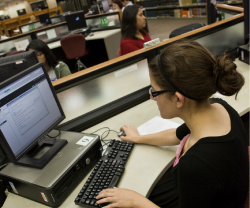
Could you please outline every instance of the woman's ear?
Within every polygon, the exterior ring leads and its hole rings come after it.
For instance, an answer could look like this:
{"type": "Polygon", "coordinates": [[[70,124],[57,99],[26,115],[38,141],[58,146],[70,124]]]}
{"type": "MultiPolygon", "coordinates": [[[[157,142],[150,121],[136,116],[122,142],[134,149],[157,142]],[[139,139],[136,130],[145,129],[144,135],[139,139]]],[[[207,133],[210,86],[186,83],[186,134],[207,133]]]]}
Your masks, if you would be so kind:
{"type": "Polygon", "coordinates": [[[176,107],[178,108],[182,108],[184,104],[184,99],[185,101],[184,97],[185,98],[183,95],[178,92],[175,92],[176,100],[176,107]]]}

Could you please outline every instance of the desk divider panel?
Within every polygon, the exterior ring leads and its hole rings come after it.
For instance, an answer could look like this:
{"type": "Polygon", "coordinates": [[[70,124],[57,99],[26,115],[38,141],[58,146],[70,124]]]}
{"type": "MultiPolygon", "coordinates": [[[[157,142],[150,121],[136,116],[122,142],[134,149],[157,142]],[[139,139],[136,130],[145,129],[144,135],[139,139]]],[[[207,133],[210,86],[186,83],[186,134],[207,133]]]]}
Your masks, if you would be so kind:
{"type": "Polygon", "coordinates": [[[148,69],[141,74],[138,74],[134,71],[131,72],[131,77],[135,72],[135,79],[124,76],[124,80],[120,82],[111,80],[115,78],[115,73],[122,69],[139,62],[146,58],[149,62],[169,44],[184,38],[188,39],[192,39],[197,41],[206,47],[216,56],[224,52],[229,52],[235,54],[238,46],[244,43],[244,32],[243,25],[244,17],[242,13],[232,18],[215,23],[165,41],[157,45],[146,49],[142,49],[98,65],[72,75],[67,76],[70,78],[63,78],[61,82],[60,79],[53,84],[66,115],[66,120],[58,127],[63,130],[81,131],[120,113],[125,110],[149,99],[148,91],[149,83],[143,76],[148,76],[148,69]],[[124,84],[127,81],[131,86],[127,89],[122,89],[128,87],[124,84]],[[134,83],[135,80],[142,83],[134,83]]]}
{"type": "Polygon", "coordinates": [[[120,28],[121,26],[119,13],[106,13],[108,14],[103,14],[94,16],[90,18],[86,18],[86,20],[87,26],[92,28],[93,30],[98,29],[108,29],[110,26],[113,30],[114,28],[115,27],[120,28]]]}
{"type": "Polygon", "coordinates": [[[148,92],[150,83],[149,76],[148,61],[151,60],[152,54],[149,55],[132,59],[125,63],[117,65],[114,65],[107,70],[104,69],[101,73],[95,75],[87,76],[83,80],[79,81],[80,83],[70,88],[57,93],[58,98],[61,104],[66,117],[66,118],[59,126],[60,130],[82,131],[106,119],[149,99],[149,94],[148,92]]]}
{"type": "Polygon", "coordinates": [[[215,32],[201,38],[196,39],[196,41],[207,48],[213,55],[218,56],[223,53],[225,52],[230,53],[237,56],[237,50],[239,46],[244,45],[244,22],[240,22],[240,23],[234,25],[226,28],[222,30],[215,32]]]}
{"type": "Polygon", "coordinates": [[[27,39],[30,43],[32,39],[30,35],[26,35],[28,36],[24,36],[19,38],[4,42],[0,44],[0,53],[5,53],[13,51],[16,51],[15,43],[20,41],[25,40],[27,39]]]}
{"type": "Polygon", "coordinates": [[[58,37],[60,37],[64,35],[69,32],[67,25],[59,25],[59,26],[52,28],[42,31],[37,32],[36,35],[37,39],[39,39],[45,42],[52,40],[58,37]]]}

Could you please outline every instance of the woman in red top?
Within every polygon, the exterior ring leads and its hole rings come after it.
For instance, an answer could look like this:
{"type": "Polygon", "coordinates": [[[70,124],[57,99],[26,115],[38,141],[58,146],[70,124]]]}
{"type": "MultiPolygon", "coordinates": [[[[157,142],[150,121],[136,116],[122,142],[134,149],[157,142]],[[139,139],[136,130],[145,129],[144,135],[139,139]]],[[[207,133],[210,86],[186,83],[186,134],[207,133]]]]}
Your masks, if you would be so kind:
{"type": "Polygon", "coordinates": [[[151,39],[147,32],[143,29],[146,25],[146,18],[143,14],[142,9],[137,5],[133,5],[131,6],[127,6],[124,10],[123,15],[121,33],[122,31],[122,38],[120,44],[121,54],[123,55],[137,50],[143,48],[143,44],[146,42],[150,41],[151,39]]]}

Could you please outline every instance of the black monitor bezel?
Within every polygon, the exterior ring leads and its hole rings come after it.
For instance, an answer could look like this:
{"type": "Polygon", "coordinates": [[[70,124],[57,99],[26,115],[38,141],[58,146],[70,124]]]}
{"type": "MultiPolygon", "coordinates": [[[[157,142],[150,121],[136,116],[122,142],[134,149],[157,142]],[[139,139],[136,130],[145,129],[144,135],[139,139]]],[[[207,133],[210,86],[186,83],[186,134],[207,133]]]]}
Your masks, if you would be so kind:
{"type": "Polygon", "coordinates": [[[12,150],[8,143],[0,129],[0,145],[1,145],[9,160],[14,163],[18,163],[19,158],[20,159],[35,146],[37,145],[40,140],[44,138],[47,134],[66,118],[62,108],[58,99],[56,95],[56,93],[50,80],[44,65],[44,63],[39,63],[35,65],[30,67],[24,71],[20,73],[1,83],[0,84],[0,89],[1,89],[7,86],[21,78],[35,70],[41,67],[42,67],[43,70],[46,78],[48,82],[58,107],[62,116],[52,125],[45,131],[34,141],[23,151],[18,155],[16,157],[12,150]]]}
{"type": "Polygon", "coordinates": [[[38,17],[41,24],[48,23],[46,24],[51,24],[51,19],[49,13],[45,13],[38,16],[38,17]],[[46,16],[45,15],[49,17],[49,22],[44,21],[46,22],[42,22],[42,17],[46,16]]]}
{"type": "Polygon", "coordinates": [[[78,30],[76,29],[85,28],[87,27],[87,24],[85,16],[83,11],[79,12],[72,13],[70,14],[65,16],[66,24],[68,28],[69,31],[78,30]],[[79,16],[79,14],[83,16],[81,17],[84,18],[84,21],[81,21],[81,23],[85,23],[83,26],[75,28],[72,28],[72,24],[69,23],[73,23],[69,21],[73,19],[70,19],[74,16],[75,18],[78,14],[79,16]]]}

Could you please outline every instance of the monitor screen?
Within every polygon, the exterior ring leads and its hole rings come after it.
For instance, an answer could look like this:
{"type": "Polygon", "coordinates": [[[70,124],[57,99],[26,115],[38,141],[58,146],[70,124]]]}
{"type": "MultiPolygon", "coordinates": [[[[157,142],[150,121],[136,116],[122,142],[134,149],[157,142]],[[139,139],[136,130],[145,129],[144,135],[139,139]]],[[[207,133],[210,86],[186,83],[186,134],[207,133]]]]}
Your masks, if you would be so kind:
{"type": "Polygon", "coordinates": [[[49,14],[50,13],[46,13],[38,16],[39,18],[40,23],[43,24],[51,24],[51,20],[49,14]]]}
{"type": "MultiPolygon", "coordinates": [[[[23,155],[25,154],[41,140],[53,128],[62,121],[65,117],[47,74],[46,70],[43,63],[38,63],[23,72],[0,84],[0,142],[6,154],[11,161],[18,164],[22,163],[23,155]]],[[[27,165],[32,167],[32,164],[27,165]]]]}
{"type": "Polygon", "coordinates": [[[109,11],[110,7],[109,6],[109,2],[106,0],[105,0],[101,2],[102,4],[103,12],[105,13],[109,11]]]}
{"type": "Polygon", "coordinates": [[[32,66],[38,63],[38,60],[35,51],[28,51],[26,52],[20,53],[13,55],[1,58],[0,59],[0,83],[19,73],[32,66]]]}
{"type": "Polygon", "coordinates": [[[73,13],[69,15],[65,16],[66,22],[67,22],[68,30],[70,31],[82,28],[86,28],[87,26],[84,14],[84,12],[76,12],[78,13],[73,13]]]}

